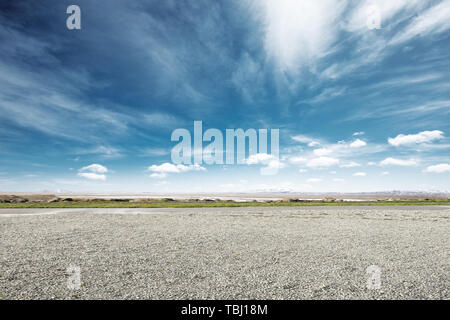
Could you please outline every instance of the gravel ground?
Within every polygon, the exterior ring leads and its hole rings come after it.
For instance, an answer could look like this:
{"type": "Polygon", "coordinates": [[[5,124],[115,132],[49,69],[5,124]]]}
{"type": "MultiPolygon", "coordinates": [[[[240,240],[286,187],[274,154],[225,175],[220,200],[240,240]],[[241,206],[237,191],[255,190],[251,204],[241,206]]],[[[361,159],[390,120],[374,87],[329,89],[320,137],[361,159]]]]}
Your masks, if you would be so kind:
{"type": "Polygon", "coordinates": [[[450,299],[450,207],[281,207],[158,209],[0,209],[0,298],[7,299],[345,299],[450,299]],[[381,269],[379,289],[367,289],[368,278],[377,274],[366,273],[366,269],[372,264],[381,269]],[[66,271],[71,264],[81,269],[81,288],[72,290],[67,285],[75,277],[66,271]]]}

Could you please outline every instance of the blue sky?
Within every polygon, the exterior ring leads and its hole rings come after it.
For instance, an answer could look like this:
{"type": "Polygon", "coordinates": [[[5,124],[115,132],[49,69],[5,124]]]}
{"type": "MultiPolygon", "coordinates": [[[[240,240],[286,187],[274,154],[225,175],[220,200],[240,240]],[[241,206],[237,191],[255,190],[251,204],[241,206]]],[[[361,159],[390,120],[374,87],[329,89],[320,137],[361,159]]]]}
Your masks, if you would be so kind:
{"type": "Polygon", "coordinates": [[[14,1],[0,6],[0,191],[152,192],[285,191],[317,192],[322,191],[450,190],[450,1],[302,1],[298,0],[184,1],[108,1],[108,5],[92,1],[44,1],[14,1]],[[170,152],[175,143],[170,140],[171,132],[178,127],[192,130],[194,120],[202,120],[204,128],[280,129],[280,170],[276,176],[261,176],[259,164],[227,165],[206,165],[178,170],[164,170],[171,161],[170,152]],[[81,30],[68,30],[66,8],[75,3],[81,8],[81,30]],[[367,28],[373,4],[380,10],[380,29],[367,28]]]}

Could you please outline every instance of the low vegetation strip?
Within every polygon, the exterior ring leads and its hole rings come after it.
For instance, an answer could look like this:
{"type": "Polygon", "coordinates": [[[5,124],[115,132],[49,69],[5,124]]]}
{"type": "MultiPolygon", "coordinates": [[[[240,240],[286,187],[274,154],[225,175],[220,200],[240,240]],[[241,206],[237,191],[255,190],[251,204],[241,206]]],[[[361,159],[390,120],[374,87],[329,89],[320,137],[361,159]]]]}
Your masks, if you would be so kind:
{"type": "Polygon", "coordinates": [[[125,199],[116,199],[112,200],[94,199],[90,200],[84,199],[74,199],[69,198],[65,199],[59,199],[43,201],[7,201],[0,202],[0,208],[179,208],[212,207],[254,207],[258,206],[263,207],[286,206],[378,206],[421,205],[450,205],[450,200],[384,200],[362,201],[323,200],[311,200],[289,199],[273,201],[265,201],[261,202],[253,201],[239,202],[231,200],[185,200],[163,199],[147,199],[143,200],[125,199]]]}

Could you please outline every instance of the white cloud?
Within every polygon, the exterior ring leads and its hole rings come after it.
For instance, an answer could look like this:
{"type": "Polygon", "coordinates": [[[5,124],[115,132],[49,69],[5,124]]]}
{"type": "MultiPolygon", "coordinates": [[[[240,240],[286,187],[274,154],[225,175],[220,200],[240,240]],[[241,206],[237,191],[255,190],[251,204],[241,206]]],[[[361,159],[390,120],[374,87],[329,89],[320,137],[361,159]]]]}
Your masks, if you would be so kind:
{"type": "Polygon", "coordinates": [[[323,179],[319,178],[311,178],[307,180],[307,182],[312,183],[318,183],[323,181],[323,179]]]}
{"type": "Polygon", "coordinates": [[[366,133],[362,131],[359,132],[355,132],[354,131],[353,136],[358,136],[363,135],[366,133]]]}
{"type": "Polygon", "coordinates": [[[273,155],[264,153],[258,153],[256,154],[250,155],[247,160],[246,163],[250,165],[253,164],[261,164],[261,163],[265,164],[274,159],[275,158],[273,155]]]}
{"type": "Polygon", "coordinates": [[[108,170],[105,166],[98,164],[93,164],[86,166],[79,169],[78,176],[91,180],[106,180],[106,175],[104,174],[108,172],[108,170]]]}
{"type": "Polygon", "coordinates": [[[358,163],[353,161],[350,162],[345,164],[340,165],[340,167],[345,168],[350,168],[362,166],[358,163]]]}
{"type": "Polygon", "coordinates": [[[351,143],[349,147],[356,148],[362,147],[367,145],[368,144],[364,141],[360,139],[357,139],[351,143]]]}
{"type": "Polygon", "coordinates": [[[280,169],[286,167],[284,166],[286,165],[273,155],[264,153],[259,153],[249,156],[246,162],[249,165],[258,164],[262,164],[268,166],[265,168],[270,169],[280,169]]]}
{"type": "Polygon", "coordinates": [[[341,178],[333,178],[333,181],[336,182],[344,182],[345,180],[341,178]]]}
{"type": "Polygon", "coordinates": [[[88,179],[93,180],[106,180],[106,176],[104,174],[100,174],[89,172],[80,172],[79,171],[78,176],[88,179]]]}
{"type": "Polygon", "coordinates": [[[179,173],[183,167],[186,167],[183,165],[175,165],[171,163],[164,163],[160,165],[153,165],[149,167],[148,168],[149,171],[163,173],[179,173]]]}
{"type": "MultiPolygon", "coordinates": [[[[387,145],[375,144],[369,144],[362,140],[358,138],[356,140],[350,141],[341,140],[335,143],[328,143],[321,141],[321,147],[313,149],[312,151],[306,151],[308,152],[304,157],[310,160],[311,156],[313,157],[331,157],[339,159],[347,159],[351,157],[360,156],[363,154],[369,154],[378,153],[384,151],[387,147],[387,145]]],[[[303,143],[314,140],[313,138],[306,136],[300,135],[290,137],[294,140],[303,143]]],[[[303,157],[298,157],[302,159],[303,157]]]]}
{"type": "Polygon", "coordinates": [[[394,145],[392,146],[411,145],[424,143],[428,143],[437,140],[443,139],[443,132],[438,130],[431,131],[423,131],[417,134],[411,134],[407,135],[401,134],[398,135],[394,138],[389,138],[388,140],[389,144],[394,145]]]}
{"type": "Polygon", "coordinates": [[[336,165],[339,163],[339,159],[328,157],[317,157],[319,158],[314,158],[308,161],[307,164],[308,167],[314,167],[312,168],[321,167],[327,167],[331,166],[336,165]]]}
{"type": "Polygon", "coordinates": [[[306,158],[297,156],[295,157],[293,157],[289,158],[289,162],[293,164],[301,164],[306,162],[307,160],[306,158]]]}
{"type": "Polygon", "coordinates": [[[272,159],[274,160],[270,160],[267,166],[267,168],[274,169],[280,169],[285,167],[285,164],[280,161],[277,159],[272,159]]]}
{"type": "Polygon", "coordinates": [[[387,171],[384,171],[380,174],[383,175],[388,175],[391,174],[387,171]]]}
{"type": "Polygon", "coordinates": [[[291,139],[297,142],[303,143],[308,145],[309,147],[313,147],[321,144],[320,143],[320,142],[310,137],[303,135],[297,135],[295,136],[291,136],[291,139]]]}
{"type": "Polygon", "coordinates": [[[450,172],[450,164],[445,163],[441,163],[443,164],[440,164],[429,166],[425,169],[425,172],[434,173],[439,173],[450,172]]]}
{"type": "Polygon", "coordinates": [[[333,149],[331,148],[318,148],[320,149],[316,149],[312,152],[317,156],[325,156],[330,154],[333,153],[333,149]]]}
{"type": "Polygon", "coordinates": [[[412,159],[405,160],[389,157],[380,162],[380,165],[385,166],[393,165],[394,166],[413,166],[417,165],[417,164],[416,160],[412,159]]]}
{"type": "Polygon", "coordinates": [[[362,177],[366,176],[366,173],[364,172],[357,172],[353,174],[353,176],[362,177]]]}
{"type": "Polygon", "coordinates": [[[343,2],[328,0],[321,1],[297,0],[267,0],[263,1],[254,1],[257,7],[262,8],[263,12],[258,12],[257,15],[262,16],[265,29],[265,48],[268,56],[272,58],[281,71],[296,72],[304,66],[309,66],[326,54],[332,45],[336,37],[338,31],[339,19],[345,5],[343,2]]]}
{"type": "Polygon", "coordinates": [[[356,154],[360,155],[364,153],[364,154],[368,154],[377,153],[383,151],[386,147],[385,145],[371,144],[370,146],[364,141],[360,139],[356,139],[355,141],[351,142],[343,141],[339,141],[333,144],[323,144],[323,147],[319,148],[313,150],[313,154],[317,156],[327,156],[332,155],[335,157],[342,157],[353,156],[356,154]]]}
{"type": "Polygon", "coordinates": [[[107,173],[108,171],[108,169],[106,167],[99,164],[93,164],[83,167],[80,169],[78,170],[81,172],[89,171],[95,173],[107,173]]]}
{"type": "Polygon", "coordinates": [[[181,164],[175,165],[171,163],[164,163],[160,165],[154,165],[150,166],[147,170],[151,172],[154,172],[149,176],[152,178],[164,178],[166,177],[168,173],[179,173],[191,171],[205,171],[206,169],[198,164],[190,165],[183,165],[181,164]]]}
{"type": "Polygon", "coordinates": [[[163,172],[164,173],[154,173],[150,174],[151,179],[152,178],[156,178],[159,179],[166,178],[167,176],[167,174],[163,172]]]}

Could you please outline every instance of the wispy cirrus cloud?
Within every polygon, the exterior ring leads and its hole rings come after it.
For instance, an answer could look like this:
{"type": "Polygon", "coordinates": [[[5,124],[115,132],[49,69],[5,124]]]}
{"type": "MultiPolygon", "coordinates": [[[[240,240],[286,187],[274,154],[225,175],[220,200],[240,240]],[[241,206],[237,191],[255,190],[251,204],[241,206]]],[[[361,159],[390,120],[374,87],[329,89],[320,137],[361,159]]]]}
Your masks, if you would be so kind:
{"type": "Polygon", "coordinates": [[[407,102],[402,101],[401,105],[392,106],[392,102],[382,101],[376,109],[371,108],[369,109],[358,110],[352,113],[340,121],[360,121],[370,119],[401,118],[409,121],[419,119],[425,117],[439,117],[439,114],[446,114],[450,113],[450,100],[432,100],[434,99],[421,103],[417,103],[417,101],[407,102]]]}
{"type": "Polygon", "coordinates": [[[80,155],[97,155],[101,157],[102,158],[108,159],[119,158],[123,156],[124,156],[123,151],[120,149],[115,147],[109,146],[99,145],[101,146],[97,146],[89,148],[79,148],[75,150],[75,154],[80,155]]]}
{"type": "Polygon", "coordinates": [[[412,20],[411,23],[390,40],[390,44],[399,44],[407,41],[417,36],[424,37],[430,34],[436,34],[444,32],[450,28],[450,1],[445,0],[426,10],[412,20]]]}

